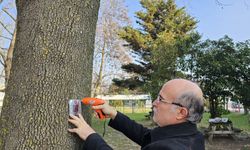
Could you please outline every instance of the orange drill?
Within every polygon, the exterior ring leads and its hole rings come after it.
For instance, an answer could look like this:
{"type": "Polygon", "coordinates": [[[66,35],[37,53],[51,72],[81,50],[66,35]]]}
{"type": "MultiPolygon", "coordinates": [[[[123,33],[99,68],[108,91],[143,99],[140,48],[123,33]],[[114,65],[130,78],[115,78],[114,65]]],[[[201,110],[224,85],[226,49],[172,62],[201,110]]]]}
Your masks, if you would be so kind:
{"type": "MultiPolygon", "coordinates": [[[[97,106],[98,105],[102,105],[106,102],[104,100],[97,98],[85,97],[87,98],[83,98],[82,101],[82,103],[86,105],[97,106]]],[[[96,111],[99,118],[101,119],[105,119],[106,117],[106,115],[101,111],[103,110],[98,109],[96,110],[94,111],[96,111]]]]}

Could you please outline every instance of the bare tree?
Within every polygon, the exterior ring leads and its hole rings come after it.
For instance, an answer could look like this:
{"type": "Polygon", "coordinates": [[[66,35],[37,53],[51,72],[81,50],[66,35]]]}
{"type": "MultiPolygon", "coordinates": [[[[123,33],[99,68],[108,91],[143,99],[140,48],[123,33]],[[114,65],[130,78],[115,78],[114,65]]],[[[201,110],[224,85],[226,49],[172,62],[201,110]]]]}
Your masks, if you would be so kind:
{"type": "MultiPolygon", "coordinates": [[[[16,21],[15,16],[10,13],[10,9],[11,10],[15,9],[15,6],[11,6],[7,5],[3,7],[1,11],[2,12],[2,16],[6,16],[8,21],[8,24],[3,18],[5,17],[1,17],[0,24],[2,28],[4,31],[1,32],[0,37],[1,38],[8,41],[7,43],[9,43],[8,47],[4,48],[0,48],[0,55],[1,57],[0,62],[3,66],[4,71],[5,83],[5,87],[7,86],[10,74],[10,71],[12,63],[12,59],[14,47],[16,36],[16,29],[15,31],[16,21]]],[[[12,1],[11,0],[10,5],[14,5],[14,1],[12,1]]],[[[6,45],[6,41],[5,43],[4,41],[2,45],[6,45]]],[[[0,89],[0,90],[4,90],[5,89],[0,89]]]]}
{"type": "MultiPolygon", "coordinates": [[[[223,9],[224,7],[233,6],[234,5],[233,2],[235,3],[236,2],[240,2],[238,1],[233,1],[235,0],[231,1],[231,3],[226,0],[222,1],[224,0],[215,0],[215,3],[223,9]]],[[[247,0],[242,0],[242,3],[247,7],[245,8],[249,9],[249,1],[247,0]]]]}
{"type": "Polygon", "coordinates": [[[92,95],[96,95],[102,93],[102,87],[106,87],[107,90],[107,86],[111,81],[111,76],[115,74],[119,71],[121,62],[130,62],[131,60],[123,45],[125,42],[118,37],[118,33],[122,26],[130,24],[130,21],[128,17],[126,8],[123,0],[110,0],[106,1],[102,1],[98,21],[96,34],[95,55],[94,59],[95,59],[94,69],[93,76],[94,74],[93,85],[93,91],[92,95]],[[104,80],[105,76],[108,79],[104,80]],[[105,83],[106,80],[106,85],[105,83]]]}

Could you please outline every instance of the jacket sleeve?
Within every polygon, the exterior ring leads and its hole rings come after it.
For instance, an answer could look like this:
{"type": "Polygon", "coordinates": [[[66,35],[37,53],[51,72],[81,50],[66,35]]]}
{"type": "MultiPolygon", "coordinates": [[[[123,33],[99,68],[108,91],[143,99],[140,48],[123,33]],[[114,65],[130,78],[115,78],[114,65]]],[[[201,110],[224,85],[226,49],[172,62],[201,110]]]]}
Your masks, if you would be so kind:
{"type": "Polygon", "coordinates": [[[87,150],[113,150],[103,139],[101,136],[96,133],[92,133],[94,134],[89,135],[86,140],[85,142],[84,149],[87,150]]]}
{"type": "Polygon", "coordinates": [[[114,120],[111,119],[109,123],[109,126],[121,132],[125,135],[130,139],[136,143],[141,146],[143,141],[142,141],[144,134],[149,132],[151,130],[141,125],[130,119],[126,116],[119,112],[118,112],[114,120]]]}

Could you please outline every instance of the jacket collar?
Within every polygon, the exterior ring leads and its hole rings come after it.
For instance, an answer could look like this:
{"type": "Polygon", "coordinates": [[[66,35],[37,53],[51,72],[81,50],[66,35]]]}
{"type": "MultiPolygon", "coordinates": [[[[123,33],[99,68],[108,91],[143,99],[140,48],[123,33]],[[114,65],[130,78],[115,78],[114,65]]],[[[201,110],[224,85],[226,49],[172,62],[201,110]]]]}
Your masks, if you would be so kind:
{"type": "Polygon", "coordinates": [[[151,132],[151,139],[152,143],[154,141],[163,139],[173,137],[186,136],[194,134],[198,132],[196,124],[193,124],[189,122],[185,122],[183,123],[172,125],[170,125],[162,127],[158,127],[154,128],[151,132]]]}

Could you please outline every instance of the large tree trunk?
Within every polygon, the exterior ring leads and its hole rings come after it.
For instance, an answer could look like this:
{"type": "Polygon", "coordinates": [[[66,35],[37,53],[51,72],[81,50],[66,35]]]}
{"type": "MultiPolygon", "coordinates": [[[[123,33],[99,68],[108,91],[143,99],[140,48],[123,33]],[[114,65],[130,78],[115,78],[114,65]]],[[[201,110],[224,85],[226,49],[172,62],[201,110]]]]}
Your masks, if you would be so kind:
{"type": "MultiPolygon", "coordinates": [[[[57,150],[72,149],[76,150],[80,149],[80,140],[77,136],[66,132],[69,127],[68,120],[68,100],[77,98],[79,99],[90,95],[92,72],[92,64],[94,45],[94,40],[96,24],[99,6],[99,0],[76,0],[72,1],[60,0],[47,0],[33,1],[17,0],[17,32],[10,77],[6,91],[0,121],[0,150],[10,150],[39,149],[44,150],[50,149],[57,150]]],[[[90,119],[90,113],[88,108],[84,107],[83,115],[89,123],[90,119]]]]}
{"type": "Polygon", "coordinates": [[[210,118],[213,118],[218,117],[217,112],[216,102],[215,98],[211,98],[209,99],[210,107],[210,118]]]}

